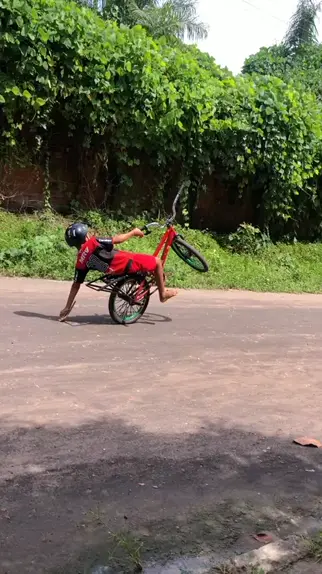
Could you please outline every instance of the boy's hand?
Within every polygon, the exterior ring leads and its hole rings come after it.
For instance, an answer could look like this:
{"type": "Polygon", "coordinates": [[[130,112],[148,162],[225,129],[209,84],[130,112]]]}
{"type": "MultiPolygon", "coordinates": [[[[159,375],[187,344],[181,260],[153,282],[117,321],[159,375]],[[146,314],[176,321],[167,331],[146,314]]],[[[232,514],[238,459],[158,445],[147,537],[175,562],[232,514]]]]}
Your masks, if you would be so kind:
{"type": "Polygon", "coordinates": [[[133,229],[132,234],[135,237],[140,237],[140,238],[144,237],[144,232],[138,228],[134,228],[136,229],[133,229]]]}
{"type": "Polygon", "coordinates": [[[138,228],[136,228],[124,234],[117,235],[112,238],[113,242],[115,245],[123,243],[129,240],[134,237],[140,237],[140,238],[144,237],[144,233],[138,228]]]}
{"type": "Polygon", "coordinates": [[[57,319],[61,322],[65,321],[68,316],[70,312],[70,309],[66,308],[65,308],[60,312],[59,317],[59,319],[57,319]]]}
{"type": "Polygon", "coordinates": [[[77,301],[75,301],[70,308],[66,307],[60,312],[59,319],[57,319],[61,322],[64,322],[67,318],[74,306],[76,302],[77,301]]]}

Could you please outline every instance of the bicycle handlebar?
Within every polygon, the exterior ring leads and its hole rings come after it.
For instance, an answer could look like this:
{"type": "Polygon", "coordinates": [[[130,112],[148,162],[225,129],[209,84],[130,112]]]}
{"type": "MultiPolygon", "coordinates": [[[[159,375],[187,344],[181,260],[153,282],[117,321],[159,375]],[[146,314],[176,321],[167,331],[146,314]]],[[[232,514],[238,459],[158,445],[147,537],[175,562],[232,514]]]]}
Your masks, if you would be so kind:
{"type": "MultiPolygon", "coordinates": [[[[170,225],[174,220],[176,216],[176,206],[180,197],[181,194],[185,186],[185,183],[183,183],[180,188],[174,199],[172,207],[172,216],[169,216],[167,220],[166,221],[166,225],[170,225]]],[[[161,228],[166,226],[156,222],[152,222],[145,225],[141,228],[141,231],[145,232],[146,236],[152,232],[151,229],[156,228],[161,228]]]]}
{"type": "Polygon", "coordinates": [[[146,235],[150,234],[152,232],[151,229],[156,228],[160,228],[165,226],[157,222],[150,222],[152,223],[145,224],[141,229],[141,231],[145,232],[146,235]]]}
{"type": "Polygon", "coordinates": [[[172,217],[168,219],[168,221],[172,221],[175,219],[176,215],[176,206],[178,202],[180,196],[185,186],[185,183],[183,183],[180,188],[176,196],[175,197],[172,207],[172,217]]]}

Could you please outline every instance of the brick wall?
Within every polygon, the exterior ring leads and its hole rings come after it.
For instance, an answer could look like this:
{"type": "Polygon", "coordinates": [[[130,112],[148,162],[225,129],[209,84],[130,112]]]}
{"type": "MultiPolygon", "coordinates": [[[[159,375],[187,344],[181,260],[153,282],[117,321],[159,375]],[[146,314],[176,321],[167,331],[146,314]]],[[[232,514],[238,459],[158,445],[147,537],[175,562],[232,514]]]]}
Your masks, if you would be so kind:
{"type": "MultiPolygon", "coordinates": [[[[68,212],[73,199],[85,204],[87,208],[103,207],[109,210],[127,215],[151,210],[155,203],[158,174],[143,162],[129,171],[133,186],[120,185],[112,192],[108,177],[97,168],[90,153],[80,162],[67,151],[52,151],[50,161],[50,186],[52,207],[59,212],[68,212]]],[[[221,232],[227,232],[236,229],[241,222],[254,222],[255,215],[251,200],[246,201],[239,198],[237,190],[227,189],[219,179],[213,176],[208,176],[204,183],[206,188],[200,192],[197,205],[192,218],[193,226],[197,228],[207,228],[221,232]]],[[[0,200],[2,207],[17,211],[43,209],[44,173],[38,165],[23,168],[2,166],[0,170],[0,200]]],[[[172,199],[177,188],[176,176],[180,173],[175,170],[164,197],[165,209],[170,209],[172,199]]]]}

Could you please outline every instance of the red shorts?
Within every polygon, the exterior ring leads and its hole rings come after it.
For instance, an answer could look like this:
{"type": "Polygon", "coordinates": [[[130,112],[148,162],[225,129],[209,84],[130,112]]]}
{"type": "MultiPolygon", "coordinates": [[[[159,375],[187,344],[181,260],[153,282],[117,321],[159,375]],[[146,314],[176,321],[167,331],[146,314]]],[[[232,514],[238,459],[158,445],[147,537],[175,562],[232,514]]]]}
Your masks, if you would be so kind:
{"type": "Polygon", "coordinates": [[[113,259],[107,274],[120,275],[126,272],[133,273],[154,273],[156,269],[156,257],[150,255],[138,253],[134,253],[122,251],[118,251],[113,258],[113,259]],[[132,262],[130,267],[129,264],[130,260],[132,262]]]}

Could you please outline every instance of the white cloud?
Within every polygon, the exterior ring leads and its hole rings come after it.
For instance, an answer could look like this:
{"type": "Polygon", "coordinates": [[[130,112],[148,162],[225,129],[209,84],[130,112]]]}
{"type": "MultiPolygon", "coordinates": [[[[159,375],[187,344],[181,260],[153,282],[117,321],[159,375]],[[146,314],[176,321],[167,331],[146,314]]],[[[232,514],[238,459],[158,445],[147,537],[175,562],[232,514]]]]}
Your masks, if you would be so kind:
{"type": "MultiPolygon", "coordinates": [[[[256,52],[263,46],[269,46],[282,40],[285,34],[289,20],[297,5],[297,0],[227,0],[223,1],[213,0],[199,0],[198,12],[201,20],[209,24],[209,35],[207,39],[198,43],[201,50],[209,52],[221,66],[226,66],[235,73],[239,72],[246,57],[256,52]]],[[[322,30],[319,22],[318,31],[322,30]]]]}

